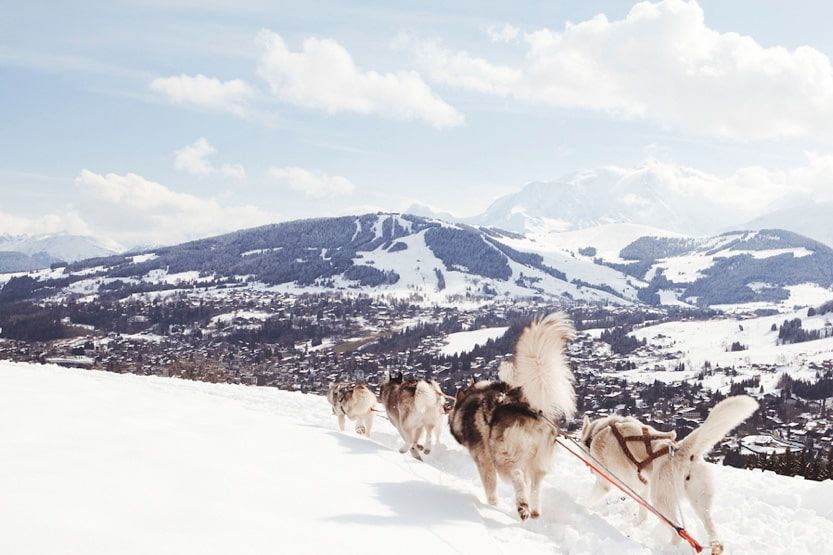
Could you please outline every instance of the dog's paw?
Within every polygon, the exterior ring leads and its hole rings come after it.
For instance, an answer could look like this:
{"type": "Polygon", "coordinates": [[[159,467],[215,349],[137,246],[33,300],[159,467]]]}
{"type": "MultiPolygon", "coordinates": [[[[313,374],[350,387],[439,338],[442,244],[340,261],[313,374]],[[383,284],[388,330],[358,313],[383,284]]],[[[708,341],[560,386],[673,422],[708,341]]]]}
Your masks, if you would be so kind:
{"type": "Polygon", "coordinates": [[[425,454],[430,454],[431,452],[431,448],[424,448],[422,449],[424,453],[425,454]]]}
{"type": "Polygon", "coordinates": [[[718,541],[714,541],[710,543],[711,551],[711,555],[722,555],[724,552],[724,546],[718,541]]]}
{"type": "Polygon", "coordinates": [[[495,495],[489,495],[491,496],[487,496],[487,503],[492,506],[496,506],[498,502],[497,496],[495,495]]]}
{"type": "Polygon", "coordinates": [[[424,451],[424,446],[420,444],[416,444],[416,448],[421,451],[424,451]]]}
{"type": "Polygon", "coordinates": [[[399,450],[399,452],[403,454],[409,450],[409,446],[407,445],[403,445],[399,450]]]}
{"type": "Polygon", "coordinates": [[[527,503],[520,503],[517,507],[518,514],[523,522],[530,518],[531,514],[527,503]]]}
{"type": "Polygon", "coordinates": [[[360,435],[366,435],[367,433],[367,431],[365,427],[363,426],[357,426],[356,429],[356,433],[360,435]]]}
{"type": "Polygon", "coordinates": [[[536,519],[540,517],[541,515],[540,510],[536,509],[532,509],[530,514],[531,518],[536,519]]]}

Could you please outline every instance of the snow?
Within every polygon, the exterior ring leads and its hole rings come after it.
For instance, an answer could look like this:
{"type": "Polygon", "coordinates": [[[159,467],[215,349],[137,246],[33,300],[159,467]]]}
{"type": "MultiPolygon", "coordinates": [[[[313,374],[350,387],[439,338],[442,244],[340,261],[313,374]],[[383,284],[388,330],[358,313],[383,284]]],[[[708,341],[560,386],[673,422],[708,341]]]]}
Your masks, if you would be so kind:
{"type": "MultiPolygon", "coordinates": [[[[667,530],[652,521],[635,526],[636,505],[613,494],[591,510],[579,500],[589,494],[594,479],[581,463],[561,451],[543,489],[543,516],[522,526],[517,520],[508,484],[500,483],[498,507],[486,506],[476,470],[468,454],[445,433],[443,443],[421,463],[397,452],[398,441],[389,423],[378,419],[371,440],[338,431],[327,402],[320,397],[265,388],[211,384],[0,361],[0,418],[15,425],[5,427],[0,462],[0,523],[0,552],[21,555],[49,553],[119,554],[246,553],[357,553],[380,552],[448,554],[452,553],[689,554],[689,548],[669,546],[667,530]]],[[[817,483],[760,472],[714,467],[717,489],[715,514],[728,553],[827,553],[833,537],[833,482],[817,483]]],[[[684,517],[696,538],[706,541],[689,508],[684,517]]]]}
{"type": "Polygon", "coordinates": [[[808,317],[806,309],[770,316],[751,318],[728,317],[702,321],[676,321],[635,329],[633,335],[638,339],[645,339],[654,351],[653,357],[643,358],[643,365],[635,370],[616,372],[616,376],[643,382],[651,382],[656,379],[667,382],[693,379],[707,360],[714,366],[734,367],[740,375],[734,378],[722,374],[706,377],[703,385],[712,389],[728,390],[732,380],[757,375],[761,376],[761,384],[767,392],[774,389],[782,373],[787,372],[795,378],[811,378],[816,374],[809,364],[833,359],[833,337],[800,343],[783,345],[777,345],[778,333],[771,330],[773,324],[780,326],[786,320],[801,318],[804,330],[822,330],[833,318],[831,314],[808,317]],[[743,344],[748,349],[734,352],[729,350],[734,341],[743,344]],[[685,363],[687,370],[681,373],[672,370],[681,361],[685,363]],[[764,368],[774,368],[773,372],[766,372],[764,368]],[[654,369],[655,364],[660,364],[661,370],[654,369]]]}
{"type": "Polygon", "coordinates": [[[144,253],[146,254],[135,255],[131,257],[131,263],[137,264],[153,260],[159,257],[156,253],[144,253]]]}
{"type": "Polygon", "coordinates": [[[238,310],[214,316],[210,319],[211,324],[227,324],[232,322],[236,319],[262,321],[266,320],[273,315],[269,312],[246,310],[238,310]]]}
{"type": "Polygon", "coordinates": [[[453,333],[446,336],[447,343],[441,350],[441,354],[447,356],[469,352],[476,346],[485,344],[489,340],[501,337],[508,329],[508,327],[494,327],[453,333]]]}

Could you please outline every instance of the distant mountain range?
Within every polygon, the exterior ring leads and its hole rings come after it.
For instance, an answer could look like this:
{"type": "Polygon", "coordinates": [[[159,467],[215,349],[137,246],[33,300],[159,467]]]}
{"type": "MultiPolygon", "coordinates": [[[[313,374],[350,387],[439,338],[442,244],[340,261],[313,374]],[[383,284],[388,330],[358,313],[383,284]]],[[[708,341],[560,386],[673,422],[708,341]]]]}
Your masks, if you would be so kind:
{"type": "Polygon", "coordinates": [[[377,214],[301,220],[254,228],[141,253],[112,255],[75,262],[66,267],[35,275],[35,280],[10,282],[0,293],[0,301],[12,291],[15,298],[94,294],[103,291],[119,296],[180,287],[270,287],[285,292],[337,291],[420,296],[429,302],[466,298],[534,297],[623,304],[638,303],[692,306],[739,305],[790,308],[795,305],[818,305],[833,297],[833,249],[821,243],[785,230],[745,231],[695,238],[636,224],[613,224],[561,233],[543,232],[523,234],[405,214],[377,214]]]}
{"type": "Polygon", "coordinates": [[[465,218],[455,218],[450,214],[434,210],[426,205],[414,204],[408,211],[423,216],[487,227],[495,227],[521,233],[559,232],[586,229],[608,224],[626,223],[647,226],[690,236],[709,236],[735,230],[784,229],[805,235],[833,247],[833,202],[820,203],[799,193],[764,209],[753,209],[754,198],[746,206],[743,202],[725,203],[722,194],[723,183],[714,176],[676,165],[656,162],[647,162],[636,168],[605,167],[573,172],[552,181],[531,182],[515,192],[496,199],[482,214],[465,218]]]}
{"type": "Polygon", "coordinates": [[[106,246],[98,240],[85,236],[66,234],[20,235],[0,234],[0,272],[13,272],[28,271],[47,268],[52,264],[58,262],[73,262],[94,257],[107,256],[116,252],[113,248],[106,246]]]}

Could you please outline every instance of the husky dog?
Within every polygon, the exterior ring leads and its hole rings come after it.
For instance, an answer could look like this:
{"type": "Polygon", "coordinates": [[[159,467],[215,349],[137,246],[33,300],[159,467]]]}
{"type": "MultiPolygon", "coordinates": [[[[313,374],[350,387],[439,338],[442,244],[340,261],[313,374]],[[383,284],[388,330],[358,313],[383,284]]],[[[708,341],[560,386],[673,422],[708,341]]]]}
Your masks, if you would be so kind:
{"type": "Polygon", "coordinates": [[[373,409],[377,401],[376,397],[366,385],[343,382],[338,382],[330,385],[326,396],[332,406],[333,412],[337,417],[340,431],[344,431],[345,417],[356,423],[356,432],[361,435],[369,435],[373,424],[373,409]]]}
{"type": "Polygon", "coordinates": [[[403,376],[401,372],[396,375],[387,374],[380,388],[380,396],[388,417],[406,443],[400,450],[401,454],[409,451],[414,458],[421,460],[420,449],[427,455],[431,452],[434,435],[438,441],[441,428],[441,421],[444,415],[444,395],[436,381],[416,380],[403,381],[403,376]],[[424,431],[426,436],[424,446],[418,443],[424,431]]]}
{"type": "MultiPolygon", "coordinates": [[[[715,491],[708,466],[702,458],[720,440],[757,410],[759,404],[749,396],[735,396],[723,400],[714,407],[704,423],[680,442],[675,442],[676,432],[660,432],[631,417],[611,416],[591,421],[585,416],[580,440],[593,456],[641,496],[649,497],[660,512],[669,517],[674,518],[683,491],[708,532],[713,554],[722,553],[723,548],[718,539],[711,513],[715,491]]],[[[590,499],[591,504],[600,500],[610,488],[609,482],[598,475],[590,499]]],[[[640,506],[639,521],[643,520],[648,513],[640,506]]],[[[676,543],[681,539],[672,531],[672,541],[676,543]]]]}
{"type": "Polygon", "coordinates": [[[575,411],[574,377],[563,351],[565,343],[574,337],[574,327],[564,313],[555,313],[532,321],[522,332],[517,342],[513,360],[501,365],[498,382],[479,381],[458,392],[449,420],[452,434],[457,441],[468,449],[478,468],[488,503],[497,504],[497,474],[512,484],[515,490],[517,512],[522,520],[539,517],[541,513],[540,494],[541,482],[552,464],[558,420],[563,416],[570,419],[575,411]]]}

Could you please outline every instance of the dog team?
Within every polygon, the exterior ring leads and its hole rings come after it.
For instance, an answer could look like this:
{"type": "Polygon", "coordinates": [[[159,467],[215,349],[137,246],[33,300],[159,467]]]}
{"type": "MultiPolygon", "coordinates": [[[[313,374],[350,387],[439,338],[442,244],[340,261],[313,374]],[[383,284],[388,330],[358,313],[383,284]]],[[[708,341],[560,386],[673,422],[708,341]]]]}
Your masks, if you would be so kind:
{"type": "MultiPolygon", "coordinates": [[[[497,504],[497,476],[514,487],[516,509],[521,520],[541,516],[540,488],[554,458],[559,420],[573,418],[576,408],[574,377],[564,352],[565,344],[576,335],[571,320],[561,312],[533,320],[519,335],[512,358],[500,364],[497,381],[477,381],[458,391],[448,419],[452,436],[469,451],[479,472],[488,504],[497,504]]],[[[682,496],[687,498],[709,535],[713,554],[723,552],[711,513],[715,490],[704,456],[727,434],[755,412],[759,403],[744,395],[727,398],[715,406],[703,424],[678,443],[675,432],[660,432],[632,417],[610,416],[591,421],[586,416],[580,433],[582,448],[641,496],[650,500],[661,513],[672,516],[682,496]]],[[[421,455],[430,453],[433,441],[438,441],[444,415],[445,396],[434,380],[403,380],[402,374],[386,376],[380,387],[380,397],[388,418],[405,442],[400,451],[421,460],[421,455]]],[[[330,386],[327,396],[343,432],[345,417],[356,423],[356,432],[366,436],[371,430],[377,397],[363,384],[336,383],[330,386]]],[[[597,503],[608,491],[611,485],[598,474],[590,502],[597,503]]],[[[646,510],[640,506],[639,522],[645,518],[646,510]]],[[[673,543],[681,539],[672,531],[673,543]]]]}

